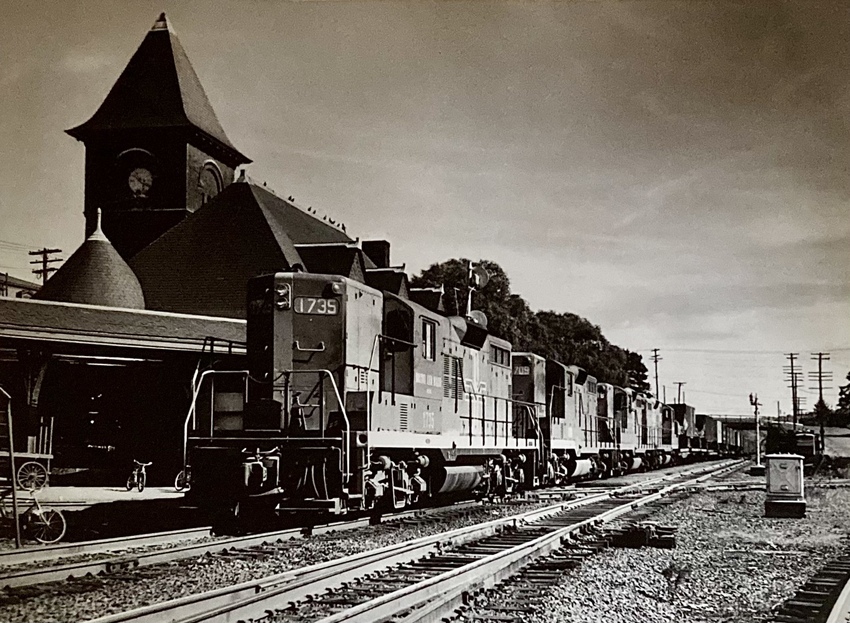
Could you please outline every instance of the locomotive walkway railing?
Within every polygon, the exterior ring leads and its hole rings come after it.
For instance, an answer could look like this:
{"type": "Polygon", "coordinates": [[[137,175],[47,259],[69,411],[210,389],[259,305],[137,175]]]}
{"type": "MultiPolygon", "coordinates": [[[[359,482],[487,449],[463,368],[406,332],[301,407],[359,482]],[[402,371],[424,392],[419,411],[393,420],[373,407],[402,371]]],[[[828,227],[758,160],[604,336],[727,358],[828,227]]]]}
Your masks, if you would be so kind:
{"type": "MultiPolygon", "coordinates": [[[[346,467],[346,461],[350,451],[350,441],[351,431],[350,422],[333,373],[326,369],[314,369],[310,370],[292,370],[284,372],[280,375],[286,379],[285,386],[289,383],[290,376],[296,374],[318,374],[322,383],[326,377],[330,383],[337,401],[344,426],[342,433],[342,451],[340,455],[340,470],[347,484],[350,475],[346,467]]],[[[188,442],[190,422],[194,422],[197,412],[197,404],[203,385],[203,381],[208,377],[231,375],[240,375],[244,377],[245,383],[243,405],[248,403],[249,382],[250,374],[248,370],[206,370],[198,375],[194,386],[191,404],[184,423],[183,446],[183,456],[184,470],[187,466],[188,460],[188,442]]],[[[211,397],[211,410],[209,432],[210,438],[214,437],[214,383],[210,383],[211,397]]],[[[321,424],[322,439],[326,437],[325,423],[321,424]]]]}
{"type": "MultiPolygon", "coordinates": [[[[344,429],[342,433],[342,441],[343,449],[340,455],[340,472],[343,476],[343,481],[347,484],[350,478],[349,470],[346,467],[350,449],[351,426],[349,418],[335,378],[332,372],[327,369],[311,369],[307,370],[291,370],[283,372],[281,376],[285,379],[284,387],[290,383],[290,377],[297,374],[300,375],[317,374],[320,378],[320,383],[323,383],[325,377],[329,379],[330,383],[339,406],[339,411],[344,423],[344,429]]],[[[323,421],[320,426],[322,438],[326,438],[326,428],[323,421]]],[[[322,385],[321,394],[324,401],[324,390],[322,385]]]]}
{"type": "MultiPolygon", "coordinates": [[[[199,370],[196,370],[196,375],[193,381],[193,390],[191,403],[184,423],[183,434],[183,468],[186,469],[188,457],[187,454],[189,430],[189,423],[193,422],[193,429],[196,428],[197,403],[203,383],[205,378],[212,375],[239,374],[245,376],[245,384],[244,397],[246,404],[248,397],[248,388],[249,370],[226,371],[218,370],[206,370],[198,374],[199,370]]],[[[212,412],[214,402],[211,399],[210,436],[211,438],[213,435],[214,420],[212,412]]],[[[211,395],[214,395],[214,384],[211,382],[211,395]]]]}

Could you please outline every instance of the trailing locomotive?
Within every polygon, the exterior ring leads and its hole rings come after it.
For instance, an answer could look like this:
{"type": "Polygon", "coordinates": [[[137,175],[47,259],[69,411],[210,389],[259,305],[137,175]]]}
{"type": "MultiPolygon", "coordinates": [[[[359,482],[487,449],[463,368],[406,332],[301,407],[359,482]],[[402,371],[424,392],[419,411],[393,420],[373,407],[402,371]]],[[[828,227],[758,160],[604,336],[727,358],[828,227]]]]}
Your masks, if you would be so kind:
{"type": "Polygon", "coordinates": [[[342,276],[295,272],[284,272],[253,278],[248,287],[248,371],[207,373],[208,388],[199,383],[193,403],[188,448],[193,480],[190,496],[199,504],[240,515],[258,516],[284,512],[342,513],[406,508],[432,497],[457,494],[500,495],[519,489],[658,466],[670,462],[679,451],[679,426],[672,409],[652,398],[597,381],[583,370],[529,353],[511,353],[511,344],[488,333],[480,315],[449,317],[409,300],[342,276]]]}

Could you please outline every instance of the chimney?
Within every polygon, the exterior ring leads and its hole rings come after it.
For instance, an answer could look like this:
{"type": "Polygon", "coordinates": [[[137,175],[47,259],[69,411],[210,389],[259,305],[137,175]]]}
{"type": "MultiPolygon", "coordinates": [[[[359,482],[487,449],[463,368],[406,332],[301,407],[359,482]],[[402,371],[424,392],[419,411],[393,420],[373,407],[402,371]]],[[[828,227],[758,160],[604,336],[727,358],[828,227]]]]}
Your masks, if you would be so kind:
{"type": "Polygon", "coordinates": [[[378,268],[390,268],[390,243],[385,240],[374,240],[372,241],[363,241],[362,246],[363,252],[367,255],[378,268]]]}

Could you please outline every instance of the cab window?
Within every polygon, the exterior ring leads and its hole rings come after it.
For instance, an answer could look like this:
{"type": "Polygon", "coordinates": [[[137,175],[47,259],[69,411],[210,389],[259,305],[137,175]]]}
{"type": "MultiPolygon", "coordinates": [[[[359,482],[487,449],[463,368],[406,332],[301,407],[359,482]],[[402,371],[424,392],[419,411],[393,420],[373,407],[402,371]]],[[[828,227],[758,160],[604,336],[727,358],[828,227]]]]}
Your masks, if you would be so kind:
{"type": "Polygon", "coordinates": [[[434,361],[436,357],[436,323],[430,320],[424,319],[422,321],[422,357],[427,360],[434,361]]]}

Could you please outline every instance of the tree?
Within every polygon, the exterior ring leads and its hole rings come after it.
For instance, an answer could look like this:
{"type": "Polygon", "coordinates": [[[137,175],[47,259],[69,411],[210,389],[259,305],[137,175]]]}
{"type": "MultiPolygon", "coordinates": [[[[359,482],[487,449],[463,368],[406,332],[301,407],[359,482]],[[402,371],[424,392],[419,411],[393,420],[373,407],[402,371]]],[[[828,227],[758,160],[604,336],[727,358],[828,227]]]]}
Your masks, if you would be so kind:
{"type": "MultiPolygon", "coordinates": [[[[527,302],[520,296],[511,292],[509,277],[496,262],[483,260],[477,263],[484,267],[490,275],[487,285],[472,294],[472,308],[484,312],[488,319],[488,329],[493,335],[510,341],[517,352],[530,351],[563,363],[580,366],[599,381],[643,390],[649,387],[646,381],[647,371],[639,354],[630,352],[609,343],[598,326],[575,314],[550,311],[533,312],[527,302]]],[[[467,298],[469,294],[469,259],[459,258],[432,265],[411,279],[411,287],[444,287],[444,306],[448,315],[465,315],[467,298]]]]}
{"type": "Polygon", "coordinates": [[[850,373],[849,371],[845,379],[849,382],[847,384],[839,387],[839,399],[835,410],[845,414],[850,414],[850,373]]]}
{"type": "MultiPolygon", "coordinates": [[[[529,332],[528,324],[532,321],[533,315],[526,301],[519,296],[511,294],[509,278],[501,267],[494,262],[483,260],[476,262],[489,273],[489,280],[486,286],[472,293],[472,308],[483,312],[488,317],[488,329],[493,335],[507,340],[522,350],[528,346],[527,336],[529,332]]],[[[444,305],[448,316],[456,315],[465,316],[467,299],[470,291],[469,274],[469,260],[461,258],[435,264],[411,279],[411,287],[444,287],[444,305]]]]}
{"type": "Polygon", "coordinates": [[[850,373],[849,371],[845,379],[849,382],[847,384],[839,387],[839,398],[835,409],[835,413],[838,417],[842,425],[850,425],[850,373]]]}
{"type": "Polygon", "coordinates": [[[629,387],[637,391],[644,392],[649,392],[651,387],[648,381],[648,370],[642,360],[642,356],[638,353],[626,350],[626,369],[629,380],[629,387]]]}

